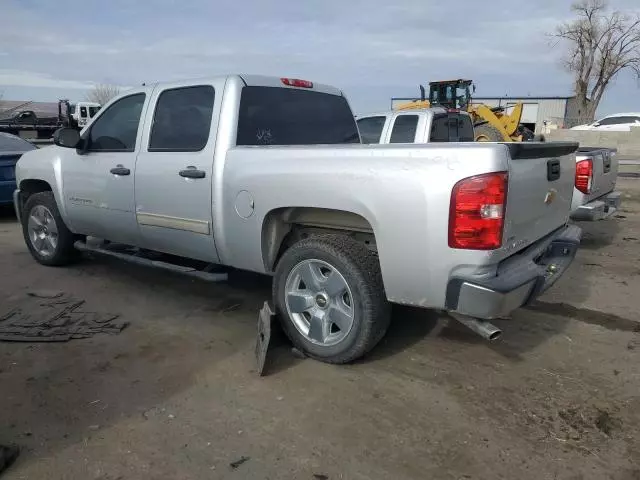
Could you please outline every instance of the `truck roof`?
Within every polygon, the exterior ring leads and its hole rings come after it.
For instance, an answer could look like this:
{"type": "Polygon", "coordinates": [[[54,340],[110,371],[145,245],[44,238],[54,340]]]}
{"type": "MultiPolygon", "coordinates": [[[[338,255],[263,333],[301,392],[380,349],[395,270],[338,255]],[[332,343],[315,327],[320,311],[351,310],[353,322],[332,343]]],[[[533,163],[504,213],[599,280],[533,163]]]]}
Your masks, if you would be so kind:
{"type": "MultiPolygon", "coordinates": [[[[280,87],[283,88],[301,88],[294,86],[287,86],[283,81],[284,79],[295,80],[301,80],[296,77],[283,77],[269,76],[250,74],[230,74],[224,75],[202,77],[166,82],[157,82],[152,84],[161,88],[170,87],[175,87],[182,82],[191,84],[195,81],[201,81],[206,82],[226,80],[232,78],[238,79],[248,86],[280,87]]],[[[317,92],[342,96],[343,94],[341,90],[335,87],[328,85],[311,81],[312,86],[305,89],[317,92]]],[[[307,81],[305,78],[303,81],[307,81]]]]}
{"type": "MultiPolygon", "coordinates": [[[[437,107],[421,108],[406,110],[389,110],[370,113],[360,115],[356,115],[355,118],[360,118],[376,116],[386,116],[396,114],[410,114],[423,113],[432,114],[443,113],[447,113],[447,109],[443,107],[435,106],[437,107]]],[[[467,111],[461,110],[457,113],[465,114],[468,115],[467,111]]]]}

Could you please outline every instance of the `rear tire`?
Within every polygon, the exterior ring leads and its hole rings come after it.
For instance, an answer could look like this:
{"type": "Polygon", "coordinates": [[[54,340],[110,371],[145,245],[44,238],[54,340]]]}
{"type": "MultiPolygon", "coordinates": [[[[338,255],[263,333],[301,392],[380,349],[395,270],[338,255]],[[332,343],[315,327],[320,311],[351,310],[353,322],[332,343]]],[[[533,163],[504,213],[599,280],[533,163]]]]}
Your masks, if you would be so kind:
{"type": "Polygon", "coordinates": [[[68,264],[77,258],[78,253],[73,246],[75,238],[72,232],[68,230],[59,212],[53,193],[48,191],[33,194],[29,197],[24,206],[21,220],[24,239],[31,254],[38,263],[48,266],[60,266],[68,264]]]}
{"type": "Polygon", "coordinates": [[[324,235],[301,240],[285,251],[276,268],[273,284],[274,303],[284,330],[294,346],[311,357],[326,363],[341,364],[351,362],[366,354],[382,339],[389,325],[391,310],[384,291],[381,271],[377,257],[362,244],[346,236],[340,235],[324,235]]]}
{"type": "Polygon", "coordinates": [[[493,126],[489,124],[483,124],[474,128],[475,142],[501,142],[505,141],[501,133],[498,129],[493,126]]]}

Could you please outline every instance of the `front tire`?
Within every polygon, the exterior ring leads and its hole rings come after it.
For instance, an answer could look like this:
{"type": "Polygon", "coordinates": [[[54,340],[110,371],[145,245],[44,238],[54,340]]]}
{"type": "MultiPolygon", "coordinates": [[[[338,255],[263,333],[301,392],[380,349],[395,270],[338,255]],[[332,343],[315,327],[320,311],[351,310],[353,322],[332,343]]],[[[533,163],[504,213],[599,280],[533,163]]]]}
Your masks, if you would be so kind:
{"type": "Polygon", "coordinates": [[[363,244],[343,235],[323,235],[302,240],[290,247],[283,255],[277,264],[273,285],[274,303],[285,332],[294,345],[311,357],[327,363],[343,364],[354,361],[368,352],[382,339],[390,323],[390,306],[386,298],[378,258],[363,244]]]}
{"type": "Polygon", "coordinates": [[[53,193],[48,191],[33,194],[29,197],[24,206],[21,220],[24,239],[31,254],[38,263],[48,266],[62,266],[70,263],[77,257],[77,252],[74,248],[74,235],[66,226],[59,212],[53,193]]]}

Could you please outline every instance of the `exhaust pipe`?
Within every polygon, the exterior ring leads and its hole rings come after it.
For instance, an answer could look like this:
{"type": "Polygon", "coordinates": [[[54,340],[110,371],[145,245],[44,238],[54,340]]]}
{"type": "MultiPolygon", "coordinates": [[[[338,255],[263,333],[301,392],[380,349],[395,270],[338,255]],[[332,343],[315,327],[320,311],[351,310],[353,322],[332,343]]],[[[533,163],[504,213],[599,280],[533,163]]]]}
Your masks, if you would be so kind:
{"type": "Polygon", "coordinates": [[[454,313],[449,313],[452,317],[485,339],[491,341],[498,339],[502,334],[501,330],[487,321],[479,320],[475,318],[454,313]]]}

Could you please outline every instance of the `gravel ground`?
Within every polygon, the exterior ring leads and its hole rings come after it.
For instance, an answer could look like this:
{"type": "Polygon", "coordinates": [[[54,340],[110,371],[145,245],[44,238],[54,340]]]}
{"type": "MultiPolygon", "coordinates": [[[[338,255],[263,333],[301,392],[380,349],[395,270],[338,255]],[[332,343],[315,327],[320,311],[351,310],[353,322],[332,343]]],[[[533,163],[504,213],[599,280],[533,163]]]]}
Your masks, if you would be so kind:
{"type": "Polygon", "coordinates": [[[490,345],[454,323],[435,335],[436,313],[397,307],[391,329],[383,343],[360,364],[338,367],[296,358],[277,337],[268,377],[256,376],[253,354],[257,311],[269,294],[269,279],[247,274],[234,274],[226,284],[214,285],[98,257],[66,269],[39,267],[27,253],[17,224],[8,210],[0,219],[0,306],[32,301],[27,293],[53,289],[86,301],[87,311],[118,314],[131,325],[118,335],[103,335],[61,343],[0,343],[0,443],[18,443],[23,453],[2,479],[25,479],[423,479],[593,479],[640,480],[640,294],[640,181],[624,178],[618,184],[625,192],[623,209],[614,219],[586,225],[583,246],[570,270],[533,308],[516,312],[511,320],[500,321],[505,336],[490,345]]]}

